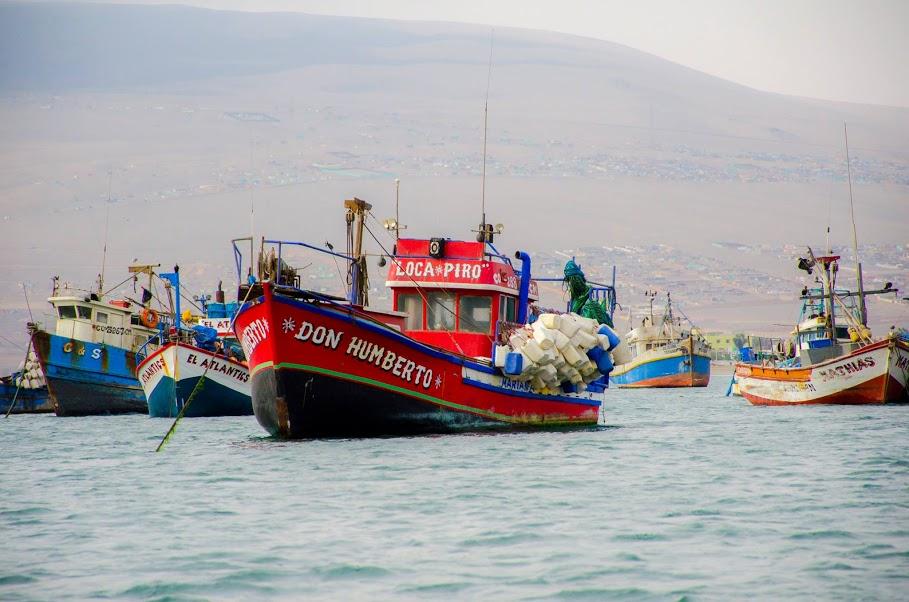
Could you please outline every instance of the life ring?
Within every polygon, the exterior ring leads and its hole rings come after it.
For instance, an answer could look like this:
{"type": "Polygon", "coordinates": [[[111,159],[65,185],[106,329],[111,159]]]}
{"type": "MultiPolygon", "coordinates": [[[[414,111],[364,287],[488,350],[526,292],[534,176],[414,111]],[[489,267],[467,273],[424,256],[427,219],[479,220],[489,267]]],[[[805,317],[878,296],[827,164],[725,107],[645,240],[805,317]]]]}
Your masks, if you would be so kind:
{"type": "Polygon", "coordinates": [[[140,314],[140,319],[143,325],[148,328],[153,329],[157,327],[159,320],[158,314],[155,310],[148,308],[142,310],[140,314]]]}

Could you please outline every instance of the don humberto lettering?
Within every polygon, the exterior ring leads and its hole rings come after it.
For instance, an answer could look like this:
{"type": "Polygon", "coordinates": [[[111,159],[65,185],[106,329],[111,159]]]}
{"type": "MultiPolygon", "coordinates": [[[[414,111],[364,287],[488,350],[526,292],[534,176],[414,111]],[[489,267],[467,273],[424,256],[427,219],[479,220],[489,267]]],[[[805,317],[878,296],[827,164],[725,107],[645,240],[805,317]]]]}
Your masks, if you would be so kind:
{"type": "Polygon", "coordinates": [[[359,359],[372,364],[386,371],[390,371],[394,375],[409,383],[417,384],[428,390],[433,383],[433,374],[432,370],[390,350],[384,348],[372,342],[353,336],[347,348],[346,353],[359,359]]]}
{"type": "MultiPolygon", "coordinates": [[[[356,336],[352,336],[347,346],[345,354],[374,365],[409,383],[417,384],[428,390],[433,384],[433,370],[427,367],[420,365],[404,356],[368,340],[356,336]]],[[[304,343],[322,346],[332,349],[337,349],[344,339],[344,332],[321,326],[316,326],[307,321],[301,324],[293,338],[304,343]]],[[[293,319],[287,319],[281,326],[285,333],[296,329],[293,319]]]]}

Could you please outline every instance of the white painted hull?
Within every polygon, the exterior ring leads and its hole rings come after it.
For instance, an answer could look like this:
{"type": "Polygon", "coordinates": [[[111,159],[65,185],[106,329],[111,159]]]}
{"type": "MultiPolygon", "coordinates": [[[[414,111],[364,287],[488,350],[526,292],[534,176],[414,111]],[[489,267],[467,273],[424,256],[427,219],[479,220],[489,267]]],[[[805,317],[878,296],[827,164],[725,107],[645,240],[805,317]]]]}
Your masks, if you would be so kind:
{"type": "Polygon", "coordinates": [[[909,344],[895,339],[884,339],[842,356],[815,365],[788,369],[741,363],[736,365],[736,378],[741,394],[754,405],[839,404],[873,404],[906,402],[909,377],[909,344]]]}

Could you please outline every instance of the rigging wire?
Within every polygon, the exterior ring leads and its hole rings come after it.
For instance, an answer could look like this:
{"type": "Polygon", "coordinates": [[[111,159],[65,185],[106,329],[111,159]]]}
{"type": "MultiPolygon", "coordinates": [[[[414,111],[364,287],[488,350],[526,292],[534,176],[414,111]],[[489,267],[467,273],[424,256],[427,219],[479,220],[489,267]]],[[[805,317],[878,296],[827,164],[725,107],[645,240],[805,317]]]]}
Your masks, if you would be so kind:
{"type": "MultiPolygon", "coordinates": [[[[157,447],[155,451],[160,452],[172,436],[188,408],[194,400],[198,391],[202,389],[207,374],[209,370],[215,362],[209,362],[187,399],[171,426],[157,447]]],[[[241,304],[242,307],[247,301],[250,294],[254,287],[250,286],[241,304]]],[[[239,311],[232,317],[229,328],[232,332],[239,311]]]]}

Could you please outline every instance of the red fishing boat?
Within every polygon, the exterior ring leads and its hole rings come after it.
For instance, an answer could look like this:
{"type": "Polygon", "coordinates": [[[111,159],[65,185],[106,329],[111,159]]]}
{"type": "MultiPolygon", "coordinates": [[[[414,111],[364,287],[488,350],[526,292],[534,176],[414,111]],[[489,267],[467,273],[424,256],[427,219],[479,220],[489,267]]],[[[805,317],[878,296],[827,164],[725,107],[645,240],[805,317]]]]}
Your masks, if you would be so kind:
{"type": "Polygon", "coordinates": [[[290,438],[400,435],[484,429],[590,426],[597,425],[605,380],[592,381],[588,370],[587,385],[566,382],[557,390],[537,386],[527,377],[521,377],[520,354],[510,353],[510,371],[492,361],[504,337],[527,322],[529,304],[537,298],[537,284],[531,279],[530,256],[519,251],[520,271],[492,245],[496,229],[481,223],[477,242],[442,239],[398,239],[390,257],[387,285],[393,292],[393,311],[370,308],[367,297],[366,257],[362,250],[364,222],[372,206],[359,199],[345,201],[349,253],[343,254],[300,242],[264,241],[258,279],[240,288],[239,297],[252,299],[240,307],[234,329],[245,350],[251,374],[253,410],[260,424],[273,435],[290,438]],[[351,285],[347,299],[301,289],[296,272],[284,263],[282,255],[289,244],[331,254],[348,262],[351,285]],[[266,243],[273,246],[271,253],[264,253],[266,243]]]}

